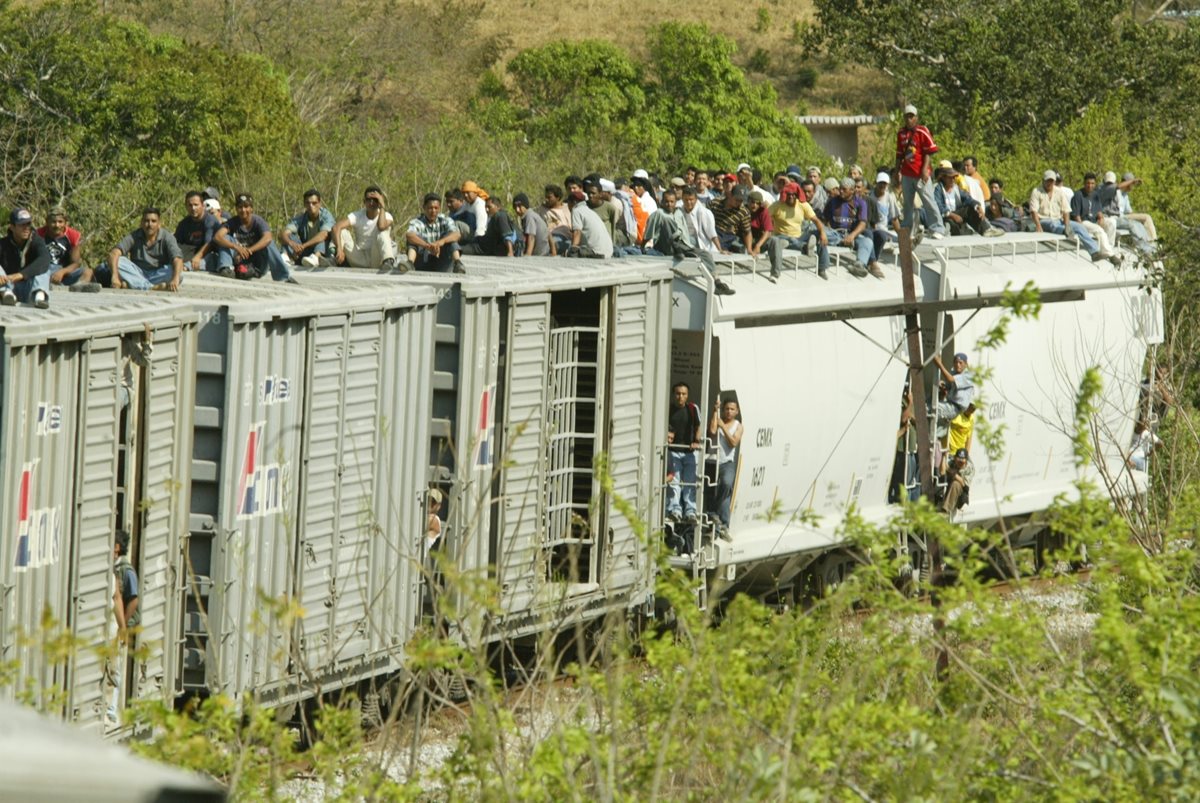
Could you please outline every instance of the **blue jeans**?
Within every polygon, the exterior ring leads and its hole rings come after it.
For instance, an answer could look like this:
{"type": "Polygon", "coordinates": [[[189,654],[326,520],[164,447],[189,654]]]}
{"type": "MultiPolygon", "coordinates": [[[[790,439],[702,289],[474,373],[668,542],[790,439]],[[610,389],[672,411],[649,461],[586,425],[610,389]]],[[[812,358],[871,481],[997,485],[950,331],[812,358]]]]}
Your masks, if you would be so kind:
{"type": "Polygon", "coordinates": [[[919,180],[905,175],[901,175],[903,217],[902,226],[909,229],[913,222],[914,196],[920,194],[923,205],[922,209],[925,226],[931,231],[944,233],[945,231],[938,207],[933,192],[932,182],[928,180],[919,180]]]}
{"type": "Polygon", "coordinates": [[[728,460],[719,464],[717,475],[717,483],[715,497],[717,519],[727,528],[730,522],[731,506],[737,467],[737,460],[728,460]]]}
{"type": "MultiPolygon", "coordinates": [[[[49,293],[51,280],[50,272],[46,272],[31,279],[24,279],[6,287],[11,288],[18,301],[22,303],[27,303],[34,291],[39,290],[49,293]]],[[[1,267],[0,274],[7,275],[1,267]]]]}
{"type": "MultiPolygon", "coordinates": [[[[1078,239],[1080,243],[1089,254],[1096,254],[1099,250],[1099,246],[1095,240],[1079,222],[1070,221],[1071,235],[1078,239]]],[[[1043,232],[1058,234],[1065,234],[1066,230],[1061,220],[1040,219],[1043,232]]]]}
{"type": "MultiPolygon", "coordinates": [[[[872,261],[873,249],[873,242],[868,232],[864,231],[854,238],[853,247],[855,251],[857,261],[865,266],[872,261]]],[[[829,246],[836,246],[840,245],[847,232],[843,230],[831,229],[827,228],[826,233],[829,246]]]]}
{"type": "MultiPolygon", "coordinates": [[[[804,223],[802,230],[801,238],[786,238],[789,242],[788,249],[806,251],[809,239],[814,238],[816,243],[819,271],[825,271],[829,267],[830,261],[828,246],[834,244],[830,240],[826,246],[821,244],[816,226],[810,223],[804,223]]],[[[828,241],[829,230],[827,228],[826,233],[828,241]]]]}
{"type": "Polygon", "coordinates": [[[147,272],[134,263],[127,256],[121,256],[118,261],[118,271],[121,281],[131,289],[138,290],[151,290],[154,286],[170,282],[174,275],[174,268],[170,265],[161,266],[147,272]]]}
{"type": "Polygon", "coordinates": [[[455,257],[461,249],[456,241],[442,246],[439,257],[433,257],[429,251],[419,248],[414,266],[417,271],[439,272],[447,273],[452,271],[455,257]]]}
{"type": "Polygon", "coordinates": [[[688,516],[696,513],[696,483],[697,479],[696,454],[692,449],[682,450],[668,448],[668,469],[671,475],[671,479],[668,485],[667,504],[667,512],[688,516]]]}
{"type": "MultiPolygon", "coordinates": [[[[271,243],[266,248],[256,252],[251,255],[250,261],[261,274],[268,269],[274,281],[284,281],[291,277],[291,270],[283,260],[279,251],[275,244],[271,243]]],[[[217,271],[227,268],[232,269],[235,262],[235,253],[232,249],[222,248],[216,248],[216,255],[217,271]]]]}

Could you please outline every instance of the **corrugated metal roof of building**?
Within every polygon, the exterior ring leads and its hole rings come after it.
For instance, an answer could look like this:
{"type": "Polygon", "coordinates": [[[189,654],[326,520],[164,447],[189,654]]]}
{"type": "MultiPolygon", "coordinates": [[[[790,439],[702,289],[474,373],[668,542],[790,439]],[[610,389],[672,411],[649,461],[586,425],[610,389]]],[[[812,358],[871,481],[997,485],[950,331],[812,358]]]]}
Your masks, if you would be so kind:
{"type": "Polygon", "coordinates": [[[890,118],[886,116],[864,115],[843,116],[839,115],[804,115],[794,118],[798,122],[807,126],[855,126],[872,125],[887,122],[890,118]]]}

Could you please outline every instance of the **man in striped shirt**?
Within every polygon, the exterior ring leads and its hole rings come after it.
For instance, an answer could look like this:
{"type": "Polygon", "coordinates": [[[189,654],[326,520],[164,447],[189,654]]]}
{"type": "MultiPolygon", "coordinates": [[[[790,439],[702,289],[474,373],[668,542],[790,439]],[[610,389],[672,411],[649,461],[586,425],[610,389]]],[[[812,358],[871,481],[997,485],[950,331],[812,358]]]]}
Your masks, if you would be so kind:
{"type": "Polygon", "coordinates": [[[435,192],[424,195],[422,206],[423,214],[412,219],[407,230],[408,256],[416,270],[423,271],[463,273],[458,241],[462,235],[455,223],[447,216],[441,213],[441,199],[435,192]]]}

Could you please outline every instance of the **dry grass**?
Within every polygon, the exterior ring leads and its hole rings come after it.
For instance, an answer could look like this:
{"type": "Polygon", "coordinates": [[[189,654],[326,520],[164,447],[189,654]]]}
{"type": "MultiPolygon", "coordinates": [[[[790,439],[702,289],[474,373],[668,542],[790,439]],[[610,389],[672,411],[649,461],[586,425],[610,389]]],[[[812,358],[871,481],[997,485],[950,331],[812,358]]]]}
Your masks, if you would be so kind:
{"type": "Polygon", "coordinates": [[[695,0],[656,7],[634,0],[579,0],[573,3],[547,0],[496,0],[487,4],[480,33],[502,35],[511,43],[506,58],[522,49],[561,39],[598,39],[616,42],[640,58],[646,54],[645,32],[654,24],[670,21],[701,23],[734,41],[738,48],[734,61],[745,68],[757,49],[764,50],[770,63],[765,72],[749,71],[753,80],[770,80],[778,92],[781,106],[810,114],[885,114],[897,100],[892,82],[883,74],[852,65],[842,65],[806,55],[796,42],[796,26],[812,19],[811,0],[764,0],[760,2],[731,3],[714,0],[695,0]],[[816,86],[807,89],[797,77],[806,66],[817,69],[816,86]]]}

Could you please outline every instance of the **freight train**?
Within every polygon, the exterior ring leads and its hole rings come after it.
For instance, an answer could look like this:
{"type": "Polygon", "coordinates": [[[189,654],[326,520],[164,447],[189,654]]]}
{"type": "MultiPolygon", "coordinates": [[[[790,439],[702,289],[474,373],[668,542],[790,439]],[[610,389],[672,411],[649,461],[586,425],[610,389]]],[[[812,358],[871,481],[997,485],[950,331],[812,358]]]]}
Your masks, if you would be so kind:
{"type": "MultiPolygon", "coordinates": [[[[22,693],[88,727],[103,728],[113,659],[128,661],[118,697],[175,700],[219,692],[281,705],[405,670],[407,642],[435,617],[430,599],[459,614],[440,622],[450,637],[473,643],[500,643],[616,614],[652,615],[663,534],[688,529],[668,560],[691,575],[701,607],[733,592],[787,599],[804,586],[838,583],[853,559],[839,528],[848,511],[880,524],[896,513],[888,502],[901,397],[908,370],[900,271],[890,266],[885,279],[850,277],[838,256],[825,281],[807,255],[788,251],[786,271],[772,282],[766,263],[746,256],[719,258],[716,271],[737,293],[714,295],[714,275],[696,262],[643,257],[606,260],[465,258],[465,275],[316,269],[298,272],[299,286],[188,274],[178,294],[54,294],[50,310],[0,310],[0,662],[8,677],[2,695],[22,693]],[[719,537],[704,499],[712,477],[699,472],[696,526],[675,525],[664,516],[670,386],[685,381],[704,418],[717,398],[737,398],[744,426],[728,530],[719,537]],[[141,585],[140,648],[125,660],[110,655],[113,533],[130,532],[141,585]],[[444,499],[434,572],[426,533],[433,490],[444,499]],[[69,634],[78,646],[63,656],[40,647],[51,631],[69,634]]],[[[1020,538],[1036,533],[1041,512],[1082,477],[1118,477],[1121,493],[1138,493],[1146,478],[1125,464],[1147,351],[1162,339],[1162,300],[1142,265],[1095,263],[1061,238],[1018,234],[996,239],[961,237],[923,244],[914,251],[925,355],[964,353],[988,373],[981,414],[1006,428],[1002,458],[975,449],[976,479],[961,521],[982,527],[1004,520],[1020,538]],[[1071,450],[1075,392],[1089,367],[1104,377],[1095,425],[1103,440],[1094,465],[1078,468],[1071,450]],[[1038,319],[1013,322],[1006,344],[975,353],[975,344],[1000,318],[1002,293],[1032,281],[1047,301],[1038,319]]],[[[713,444],[707,436],[694,457],[702,466],[713,444]]]]}

